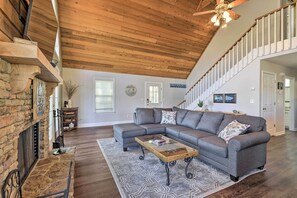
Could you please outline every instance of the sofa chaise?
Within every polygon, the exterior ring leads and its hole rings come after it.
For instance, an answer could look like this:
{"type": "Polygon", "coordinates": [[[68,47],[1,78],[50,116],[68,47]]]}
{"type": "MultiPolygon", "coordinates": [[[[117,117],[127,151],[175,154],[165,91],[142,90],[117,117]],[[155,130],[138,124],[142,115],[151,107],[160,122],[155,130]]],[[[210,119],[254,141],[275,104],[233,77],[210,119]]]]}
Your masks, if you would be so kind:
{"type": "Polygon", "coordinates": [[[254,169],[263,169],[266,162],[266,149],[267,143],[270,139],[270,135],[266,130],[266,122],[264,118],[245,115],[238,115],[226,114],[219,112],[200,112],[181,109],[175,107],[172,109],[150,108],[137,108],[134,114],[134,123],[113,125],[115,140],[123,146],[123,150],[126,151],[128,147],[138,146],[134,139],[134,137],[151,134],[163,134],[171,138],[179,141],[194,148],[200,149],[198,158],[228,173],[232,181],[238,181],[239,177],[254,169]],[[227,144],[224,140],[218,137],[218,133],[224,129],[232,120],[236,120],[241,123],[251,125],[244,134],[231,138],[227,144]],[[176,111],[176,125],[164,124],[160,124],[162,117],[162,110],[171,110],[176,111]]]}

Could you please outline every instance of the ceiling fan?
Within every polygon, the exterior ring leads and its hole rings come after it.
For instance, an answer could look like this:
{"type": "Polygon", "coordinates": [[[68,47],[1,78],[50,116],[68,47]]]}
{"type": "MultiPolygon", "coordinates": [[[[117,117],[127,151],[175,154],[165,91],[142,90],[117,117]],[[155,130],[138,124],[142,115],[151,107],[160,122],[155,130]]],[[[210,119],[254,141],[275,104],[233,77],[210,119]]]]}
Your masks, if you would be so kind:
{"type": "MultiPolygon", "coordinates": [[[[211,22],[214,23],[215,26],[219,26],[222,25],[222,29],[223,28],[227,27],[227,23],[228,23],[232,20],[236,20],[241,16],[232,10],[231,9],[244,3],[249,0],[236,0],[230,3],[228,1],[222,0],[216,0],[216,4],[217,4],[214,10],[211,10],[199,12],[194,13],[193,16],[197,16],[202,15],[215,13],[215,15],[211,18],[211,22]]],[[[199,4],[198,9],[199,10],[204,1],[208,1],[209,4],[210,2],[210,0],[201,0],[199,4]]]]}

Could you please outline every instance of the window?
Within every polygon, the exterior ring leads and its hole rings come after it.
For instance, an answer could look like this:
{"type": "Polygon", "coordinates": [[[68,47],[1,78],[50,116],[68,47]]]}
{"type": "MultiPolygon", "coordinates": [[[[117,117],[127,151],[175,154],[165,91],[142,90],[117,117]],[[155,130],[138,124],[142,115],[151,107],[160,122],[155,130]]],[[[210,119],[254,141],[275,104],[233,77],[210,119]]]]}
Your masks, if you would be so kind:
{"type": "Polygon", "coordinates": [[[98,112],[113,112],[115,111],[114,98],[114,80],[107,80],[103,79],[105,80],[95,80],[95,111],[98,112]]]}
{"type": "Polygon", "coordinates": [[[159,103],[159,86],[149,86],[149,99],[151,103],[159,103]]]}

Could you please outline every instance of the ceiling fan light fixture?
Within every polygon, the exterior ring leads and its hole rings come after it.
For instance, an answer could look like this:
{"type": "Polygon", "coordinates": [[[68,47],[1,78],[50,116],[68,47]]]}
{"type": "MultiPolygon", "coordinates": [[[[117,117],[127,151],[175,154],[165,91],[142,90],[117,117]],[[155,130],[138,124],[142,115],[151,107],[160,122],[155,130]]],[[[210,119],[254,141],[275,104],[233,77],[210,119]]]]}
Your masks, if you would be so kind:
{"type": "Polygon", "coordinates": [[[232,19],[229,15],[228,17],[225,17],[225,18],[226,23],[230,23],[228,22],[232,21],[232,19]]]}
{"type": "Polygon", "coordinates": [[[218,20],[213,24],[216,26],[220,26],[220,20],[218,20]]]}
{"type": "Polygon", "coordinates": [[[211,22],[215,23],[217,20],[217,14],[215,15],[211,18],[211,22]]]}
{"type": "Polygon", "coordinates": [[[225,18],[229,18],[228,17],[230,18],[230,14],[228,11],[224,11],[223,13],[223,17],[225,18]]]}

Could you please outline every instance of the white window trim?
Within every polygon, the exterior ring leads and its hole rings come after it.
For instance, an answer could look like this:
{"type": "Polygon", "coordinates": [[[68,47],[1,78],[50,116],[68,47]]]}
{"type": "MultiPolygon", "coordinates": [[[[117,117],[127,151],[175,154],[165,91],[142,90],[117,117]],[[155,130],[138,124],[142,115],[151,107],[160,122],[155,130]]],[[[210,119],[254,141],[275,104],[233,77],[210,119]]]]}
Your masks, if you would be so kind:
{"type": "Polygon", "coordinates": [[[116,111],[116,90],[115,92],[116,87],[116,85],[115,87],[116,82],[114,78],[94,78],[93,83],[93,111],[98,114],[107,113],[115,113],[116,111]],[[96,85],[96,81],[101,81],[99,80],[104,81],[104,80],[107,81],[112,81],[113,83],[113,111],[103,112],[97,112],[96,109],[96,91],[95,93],[96,85]]]}

